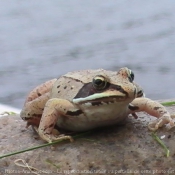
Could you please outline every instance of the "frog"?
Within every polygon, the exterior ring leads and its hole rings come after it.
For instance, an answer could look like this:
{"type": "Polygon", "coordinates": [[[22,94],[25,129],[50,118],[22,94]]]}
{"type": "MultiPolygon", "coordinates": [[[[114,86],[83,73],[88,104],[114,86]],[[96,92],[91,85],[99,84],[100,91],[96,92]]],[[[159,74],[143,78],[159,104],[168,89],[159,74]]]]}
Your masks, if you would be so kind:
{"type": "Polygon", "coordinates": [[[144,112],[157,118],[148,124],[148,130],[155,131],[164,125],[170,125],[170,127],[174,127],[174,122],[170,114],[165,107],[158,102],[145,97],[143,89],[134,81],[135,77],[133,71],[126,67],[122,67],[117,71],[113,71],[102,69],[94,69],[76,71],[70,72],[57,78],[52,79],[38,86],[31,91],[26,98],[25,102],[20,114],[22,119],[27,122],[26,127],[32,126],[36,130],[40,137],[40,138],[49,143],[61,140],[67,140],[73,141],[72,135],[64,135],[60,133],[61,129],[73,132],[81,132],[90,130],[101,127],[115,125],[125,122],[128,116],[131,115],[137,118],[137,112],[144,112]]]}

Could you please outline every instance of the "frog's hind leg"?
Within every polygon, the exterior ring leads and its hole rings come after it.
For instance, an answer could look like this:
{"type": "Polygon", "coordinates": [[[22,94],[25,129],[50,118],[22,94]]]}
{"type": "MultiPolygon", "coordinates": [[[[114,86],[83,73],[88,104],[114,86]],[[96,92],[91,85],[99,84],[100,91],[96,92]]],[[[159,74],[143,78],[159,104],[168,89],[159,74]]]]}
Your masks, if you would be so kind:
{"type": "Polygon", "coordinates": [[[41,138],[46,141],[50,143],[51,142],[61,140],[65,140],[70,139],[68,140],[73,141],[72,137],[70,136],[63,136],[58,134],[54,134],[54,128],[57,123],[61,123],[65,121],[66,121],[66,117],[72,114],[76,114],[81,112],[81,110],[79,109],[73,104],[69,101],[64,99],[53,98],[49,100],[48,100],[45,106],[43,113],[38,130],[38,132],[41,138]]]}
{"type": "Polygon", "coordinates": [[[44,109],[44,107],[46,103],[49,100],[50,94],[49,92],[37,98],[32,101],[30,101],[26,103],[25,104],[23,108],[20,113],[20,117],[24,120],[28,122],[27,123],[26,127],[31,126],[29,125],[36,126],[38,127],[40,122],[41,117],[44,109]]]}
{"type": "Polygon", "coordinates": [[[41,96],[46,93],[48,93],[51,89],[53,85],[57,79],[53,79],[51,80],[50,80],[38,86],[31,91],[28,95],[26,99],[25,104],[29,102],[30,101],[32,101],[37,98],[41,96]]]}
{"type": "Polygon", "coordinates": [[[173,120],[171,116],[164,106],[162,105],[158,102],[152,100],[148,98],[141,97],[133,100],[131,104],[129,106],[130,112],[131,114],[137,112],[145,112],[149,114],[150,115],[157,117],[157,120],[154,121],[149,123],[148,128],[153,131],[157,130],[160,126],[161,127],[165,124],[170,124],[171,128],[172,126],[173,128],[174,124],[173,120]]]}
{"type": "Polygon", "coordinates": [[[23,120],[27,121],[27,127],[31,125],[34,126],[39,126],[40,119],[42,115],[43,110],[46,103],[49,99],[50,95],[50,91],[53,85],[56,80],[57,79],[52,79],[52,80],[45,82],[45,83],[38,86],[30,92],[26,99],[25,103],[21,112],[20,111],[20,116],[23,120]]]}

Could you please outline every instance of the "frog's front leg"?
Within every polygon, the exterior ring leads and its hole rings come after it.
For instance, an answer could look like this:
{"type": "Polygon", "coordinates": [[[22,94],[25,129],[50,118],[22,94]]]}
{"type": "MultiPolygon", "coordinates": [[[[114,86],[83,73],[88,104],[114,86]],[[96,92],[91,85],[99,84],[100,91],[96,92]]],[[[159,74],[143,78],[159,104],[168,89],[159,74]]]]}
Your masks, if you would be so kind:
{"type": "Polygon", "coordinates": [[[64,121],[68,115],[69,112],[72,111],[79,111],[79,109],[73,104],[69,101],[64,99],[53,98],[49,100],[48,100],[45,106],[43,113],[38,130],[39,136],[44,140],[50,143],[51,142],[59,140],[64,140],[69,139],[70,141],[74,141],[73,140],[71,136],[67,136],[55,135],[53,131],[54,131],[54,126],[56,125],[57,121],[64,122],[64,121]]]}
{"type": "Polygon", "coordinates": [[[170,124],[171,127],[175,126],[174,125],[173,118],[172,120],[171,116],[164,106],[159,103],[148,98],[140,97],[142,98],[137,98],[133,100],[131,104],[129,105],[130,113],[141,112],[145,112],[149,114],[150,115],[157,117],[158,119],[154,121],[149,123],[148,128],[153,131],[157,130],[158,128],[163,126],[165,124],[170,124]]]}

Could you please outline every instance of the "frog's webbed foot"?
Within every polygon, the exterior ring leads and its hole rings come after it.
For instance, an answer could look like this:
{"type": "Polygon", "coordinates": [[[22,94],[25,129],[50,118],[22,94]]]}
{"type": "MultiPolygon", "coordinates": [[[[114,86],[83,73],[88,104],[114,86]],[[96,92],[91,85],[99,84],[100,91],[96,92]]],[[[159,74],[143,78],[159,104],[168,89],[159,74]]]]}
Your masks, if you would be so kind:
{"type": "Polygon", "coordinates": [[[157,120],[153,121],[149,123],[148,128],[153,131],[154,131],[166,124],[169,124],[171,128],[175,126],[174,122],[171,116],[164,106],[159,103],[148,98],[141,97],[139,98],[134,99],[129,107],[130,111],[131,114],[137,112],[145,112],[149,114],[150,115],[157,117],[157,120]]]}
{"type": "Polygon", "coordinates": [[[66,121],[66,116],[68,116],[69,110],[75,111],[78,110],[70,101],[63,99],[53,98],[49,100],[48,100],[45,106],[42,117],[39,124],[38,133],[41,138],[46,141],[50,143],[56,141],[66,140],[69,139],[72,143],[73,139],[71,136],[64,135],[60,135],[58,131],[54,129],[54,128],[57,123],[62,123],[65,119],[66,121]],[[57,131],[57,133],[54,132],[57,131]]]}

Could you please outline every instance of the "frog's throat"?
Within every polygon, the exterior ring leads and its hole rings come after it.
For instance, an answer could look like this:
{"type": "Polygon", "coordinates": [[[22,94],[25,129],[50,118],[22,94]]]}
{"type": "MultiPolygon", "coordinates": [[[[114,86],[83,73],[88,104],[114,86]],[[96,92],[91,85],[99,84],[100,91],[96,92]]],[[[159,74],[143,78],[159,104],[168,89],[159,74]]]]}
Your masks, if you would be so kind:
{"type": "Polygon", "coordinates": [[[89,102],[93,102],[97,101],[106,102],[104,101],[112,102],[117,101],[115,102],[119,101],[123,101],[126,100],[127,97],[126,94],[121,93],[115,94],[117,95],[113,94],[104,94],[102,95],[101,93],[97,93],[83,98],[79,98],[73,99],[73,103],[78,104],[80,104],[81,102],[81,104],[89,102]]]}

